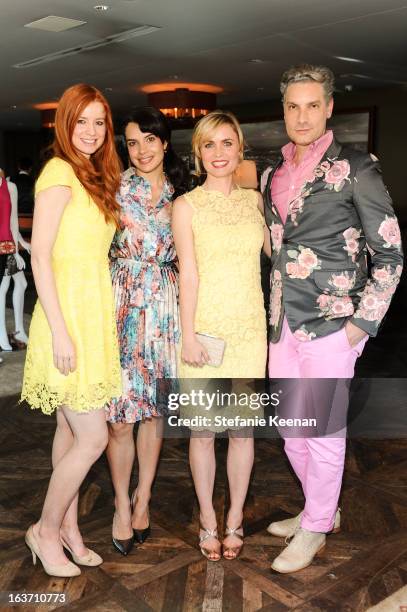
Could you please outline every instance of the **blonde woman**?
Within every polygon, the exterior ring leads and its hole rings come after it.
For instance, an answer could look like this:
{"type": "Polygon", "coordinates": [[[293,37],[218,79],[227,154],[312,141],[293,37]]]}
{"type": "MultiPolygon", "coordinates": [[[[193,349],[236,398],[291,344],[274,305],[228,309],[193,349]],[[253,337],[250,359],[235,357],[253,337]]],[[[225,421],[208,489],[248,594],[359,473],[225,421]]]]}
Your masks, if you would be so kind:
{"type": "MultiPolygon", "coordinates": [[[[262,198],[259,193],[251,189],[241,189],[234,184],[234,173],[243,157],[244,138],[237,119],[230,113],[223,111],[213,111],[197,123],[192,140],[197,171],[207,174],[203,184],[175,201],[173,213],[173,230],[177,254],[179,259],[180,311],[182,335],[180,378],[263,378],[265,374],[266,352],[266,326],[260,278],[260,252],[265,241],[269,244],[268,233],[264,227],[262,198]],[[210,365],[208,352],[197,337],[197,331],[225,340],[226,347],[221,367],[215,368],[210,365]]],[[[252,436],[230,430],[227,465],[231,504],[227,515],[225,535],[222,546],[218,537],[215,512],[212,501],[216,467],[213,428],[203,432],[192,431],[190,443],[190,464],[200,508],[200,546],[203,554],[211,561],[218,561],[222,555],[227,559],[235,559],[243,546],[243,507],[247,493],[254,455],[252,436]]]]}

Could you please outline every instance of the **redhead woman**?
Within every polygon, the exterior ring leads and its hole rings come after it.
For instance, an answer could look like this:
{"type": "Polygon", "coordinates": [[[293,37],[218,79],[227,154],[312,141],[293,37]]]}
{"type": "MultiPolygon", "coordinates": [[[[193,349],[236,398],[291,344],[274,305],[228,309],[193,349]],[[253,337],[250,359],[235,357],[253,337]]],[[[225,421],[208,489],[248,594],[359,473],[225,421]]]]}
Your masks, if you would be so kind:
{"type": "Polygon", "coordinates": [[[47,415],[56,411],[57,426],[52,451],[53,470],[40,519],[26,532],[26,543],[32,552],[34,564],[38,556],[48,575],[64,577],[81,574],[79,565],[96,566],[103,562],[101,557],[84,545],[77,521],[78,490],[90,468],[107,446],[108,434],[104,406],[112,398],[121,394],[120,366],[108,256],[118,217],[118,205],[115,198],[120,178],[120,164],[115,149],[111,112],[103,95],[91,85],[79,84],[67,89],[60,100],[56,114],[54,156],[45,166],[37,182],[32,239],[32,266],[38,297],[31,323],[21,398],[47,415]],[[65,555],[68,550],[74,562],[65,555]]]}
{"type": "MultiPolygon", "coordinates": [[[[261,195],[253,189],[241,189],[235,183],[234,174],[243,156],[243,135],[237,119],[230,113],[223,111],[213,111],[199,121],[195,129],[192,141],[197,170],[207,175],[203,184],[174,201],[173,229],[180,270],[180,316],[182,332],[181,362],[178,376],[185,379],[261,378],[265,376],[266,352],[266,325],[260,277],[260,253],[264,242],[269,253],[269,237],[262,214],[263,206],[261,195]],[[209,353],[198,333],[214,337],[225,344],[223,360],[218,368],[211,365],[209,353]]],[[[227,427],[229,438],[227,468],[231,503],[226,520],[226,527],[222,545],[218,536],[215,511],[212,501],[216,468],[214,445],[216,427],[209,424],[205,431],[193,429],[190,441],[190,464],[200,508],[200,546],[203,554],[211,561],[219,561],[222,555],[229,560],[237,558],[243,544],[243,507],[247,493],[254,455],[252,432],[227,427]]]]}

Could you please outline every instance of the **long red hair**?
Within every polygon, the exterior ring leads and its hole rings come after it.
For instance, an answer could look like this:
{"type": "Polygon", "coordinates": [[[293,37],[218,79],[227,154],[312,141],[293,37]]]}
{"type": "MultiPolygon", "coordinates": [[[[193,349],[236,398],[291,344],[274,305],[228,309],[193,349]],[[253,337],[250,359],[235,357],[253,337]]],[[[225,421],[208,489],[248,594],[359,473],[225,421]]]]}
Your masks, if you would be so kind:
{"type": "Polygon", "coordinates": [[[59,102],[55,118],[55,137],[52,147],[54,155],[63,159],[71,165],[78,179],[86,190],[105,217],[106,222],[113,221],[117,225],[119,206],[116,200],[116,195],[120,182],[121,165],[115,148],[113,123],[111,111],[107,101],[100,91],[91,85],[83,84],[78,84],[70,87],[64,92],[59,102]],[[100,102],[105,109],[106,133],[103,145],[88,159],[77,151],[72,145],[72,135],[78,119],[85,108],[94,101],[100,102]]]}

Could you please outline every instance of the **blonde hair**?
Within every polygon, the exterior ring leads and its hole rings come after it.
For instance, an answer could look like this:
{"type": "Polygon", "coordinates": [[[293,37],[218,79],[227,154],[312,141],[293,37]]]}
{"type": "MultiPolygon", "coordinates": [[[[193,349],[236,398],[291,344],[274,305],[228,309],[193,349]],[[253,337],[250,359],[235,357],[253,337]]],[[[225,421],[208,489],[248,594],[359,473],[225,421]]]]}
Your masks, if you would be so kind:
{"type": "Polygon", "coordinates": [[[192,147],[195,158],[195,168],[197,173],[200,174],[203,172],[200,150],[203,141],[218,128],[224,125],[230,125],[237,134],[241,159],[243,159],[244,137],[239,123],[236,117],[229,111],[218,110],[214,110],[199,120],[195,127],[192,138],[192,147]]]}
{"type": "Polygon", "coordinates": [[[331,69],[325,66],[312,65],[308,64],[304,64],[292,67],[283,74],[280,83],[280,90],[284,102],[284,100],[287,87],[291,84],[301,82],[316,82],[321,84],[324,90],[325,97],[327,102],[333,97],[333,95],[335,84],[335,78],[331,69]]]}

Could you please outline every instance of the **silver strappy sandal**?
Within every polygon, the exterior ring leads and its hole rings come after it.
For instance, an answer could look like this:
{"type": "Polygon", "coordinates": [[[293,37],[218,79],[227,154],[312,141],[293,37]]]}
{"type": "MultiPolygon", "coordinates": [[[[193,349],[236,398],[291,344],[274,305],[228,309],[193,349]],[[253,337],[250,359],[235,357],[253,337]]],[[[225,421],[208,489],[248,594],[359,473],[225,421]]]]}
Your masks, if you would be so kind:
{"type": "Polygon", "coordinates": [[[241,540],[241,544],[239,546],[231,547],[227,547],[222,544],[223,550],[223,557],[227,560],[233,560],[237,558],[241,552],[244,543],[243,538],[243,528],[241,524],[239,527],[234,528],[226,527],[225,532],[225,536],[234,536],[241,540]],[[225,553],[230,553],[234,556],[229,556],[225,553]]]}
{"type": "Polygon", "coordinates": [[[199,546],[202,553],[204,557],[206,557],[209,561],[218,562],[221,558],[221,551],[217,552],[216,550],[210,550],[201,545],[210,538],[216,539],[219,543],[219,547],[221,547],[218,537],[217,526],[213,530],[206,528],[201,525],[199,530],[205,532],[199,535],[199,546]],[[217,555],[216,559],[210,556],[210,555],[217,555]]]}

